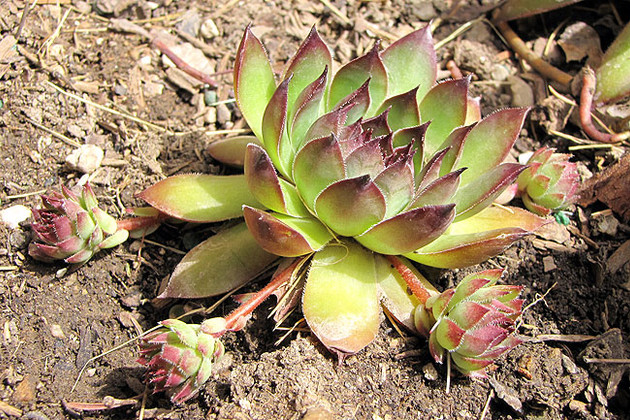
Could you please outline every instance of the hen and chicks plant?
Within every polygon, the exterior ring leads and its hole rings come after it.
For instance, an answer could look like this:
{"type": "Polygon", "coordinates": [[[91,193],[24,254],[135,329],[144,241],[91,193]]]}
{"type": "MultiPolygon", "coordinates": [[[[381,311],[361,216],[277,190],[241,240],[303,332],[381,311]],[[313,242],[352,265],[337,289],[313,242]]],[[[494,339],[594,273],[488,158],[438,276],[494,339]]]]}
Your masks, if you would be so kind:
{"type": "Polygon", "coordinates": [[[141,362],[148,366],[157,391],[172,388],[171,395],[176,403],[191,397],[208,378],[206,367],[223,354],[218,339],[224,332],[242,329],[251,311],[273,292],[279,297],[277,320],[299,304],[313,335],[340,357],[358,352],[373,341],[380,327],[382,306],[409,331],[427,335],[432,355],[440,362],[449,356],[463,374],[481,376],[486,366],[518,343],[513,325],[521,310],[518,287],[495,285],[501,273],[496,270],[470,275],[458,286],[440,294],[419,272],[412,262],[440,268],[459,268],[481,263],[547,222],[543,219],[521,208],[491,206],[494,199],[528,170],[534,175],[533,167],[505,161],[520,132],[527,109],[503,109],[481,119],[479,100],[469,95],[469,77],[436,83],[437,61],[430,30],[424,26],[382,50],[377,42],[370,51],[333,71],[332,53],[314,28],[305,39],[277,82],[265,48],[248,27],[237,51],[234,69],[234,91],[237,103],[254,136],[217,141],[210,149],[215,158],[243,165],[243,174],[227,176],[194,174],[169,177],[138,194],[163,216],[199,223],[236,220],[191,250],[176,267],[160,297],[190,298],[220,295],[246,283],[275,264],[280,266],[269,284],[221,322],[212,321],[212,328],[166,320],[160,330],[143,338],[141,362]]]}

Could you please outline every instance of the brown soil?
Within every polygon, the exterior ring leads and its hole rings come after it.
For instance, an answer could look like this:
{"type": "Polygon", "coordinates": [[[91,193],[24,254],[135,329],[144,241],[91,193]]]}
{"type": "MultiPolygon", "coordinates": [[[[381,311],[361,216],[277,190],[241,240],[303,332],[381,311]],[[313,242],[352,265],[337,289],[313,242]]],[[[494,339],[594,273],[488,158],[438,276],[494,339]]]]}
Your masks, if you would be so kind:
{"type": "MultiPolygon", "coordinates": [[[[128,242],[73,271],[60,264],[43,264],[32,260],[25,252],[31,235],[27,223],[15,230],[0,225],[0,418],[57,419],[78,416],[65,402],[101,403],[106,396],[122,399],[137,398],[138,404],[84,413],[85,418],[255,419],[379,419],[630,418],[630,388],[624,365],[585,363],[584,357],[622,359],[629,353],[630,315],[630,263],[611,273],[609,256],[629,237],[630,228],[603,206],[596,204],[575,212],[568,230],[560,225],[522,241],[483,267],[506,266],[508,282],[525,286],[524,297],[530,302],[546,297],[524,313],[520,333],[533,339],[499,360],[488,381],[473,381],[454,375],[450,394],[445,392],[445,367],[432,365],[423,340],[400,336],[386,319],[374,344],[341,364],[306,332],[294,332],[276,346],[284,331],[273,331],[267,316],[271,301],[257,311],[244,331],[227,336],[228,358],[199,396],[176,408],[162,394],[141,396],[146,390],[134,346],[124,347],[93,361],[72,392],[80,368],[92,357],[120,345],[137,335],[136,324],[145,330],[174,313],[200,305],[210,306],[216,299],[187,302],[154,302],[160,282],[167,277],[182,255],[162,246],[186,250],[212,232],[212,226],[202,231],[166,225],[149,238],[153,243],[128,242]]],[[[141,35],[115,31],[113,18],[131,19],[149,31],[184,31],[204,21],[207,51],[215,71],[229,70],[244,27],[251,21],[280,69],[313,23],[334,49],[337,60],[345,61],[369,49],[377,35],[401,35],[437,16],[445,17],[454,1],[406,2],[399,0],[334,2],[353,24],[348,26],[321,1],[158,1],[100,0],[91,3],[75,0],[35,5],[25,19],[18,42],[20,54],[0,59],[0,196],[2,209],[18,204],[36,206],[38,191],[76,183],[81,174],[63,163],[74,147],[67,142],[92,143],[105,150],[105,162],[90,178],[109,213],[122,215],[122,208],[140,204],[133,194],[173,173],[226,171],[205,152],[208,144],[219,137],[211,132],[244,126],[233,104],[206,107],[203,86],[175,84],[158,53],[141,35]],[[66,92],[157,125],[151,126],[110,113],[58,92],[49,82],[66,92]],[[211,18],[217,28],[206,26],[211,18]]],[[[504,75],[521,75],[523,68],[489,27],[482,23],[438,50],[441,68],[453,57],[465,73],[474,72],[473,90],[483,97],[483,113],[513,104],[514,86],[504,75]]],[[[559,125],[568,133],[583,136],[575,126],[561,124],[567,112],[556,101],[551,108],[537,95],[535,109],[517,145],[519,153],[546,144],[566,151],[567,141],[546,135],[544,128],[559,125]]],[[[575,13],[599,32],[604,47],[611,42],[615,19],[610,7],[587,1],[575,13]]],[[[546,38],[567,15],[566,11],[521,21],[515,26],[524,39],[546,38]]],[[[498,1],[463,1],[458,12],[444,21],[434,36],[439,40],[498,1]]],[[[0,5],[0,38],[16,34],[24,8],[34,2],[22,0],[1,0],[0,5]]],[[[623,149],[585,149],[577,157],[582,167],[597,172],[615,163],[623,149]]],[[[465,270],[425,272],[442,289],[453,285],[463,277],[465,270]]],[[[218,76],[217,100],[230,99],[231,76],[218,76]]],[[[522,76],[537,93],[547,94],[539,76],[522,76]]],[[[580,64],[563,62],[560,52],[560,66],[574,72],[580,64]]],[[[216,310],[226,315],[236,304],[227,302],[216,310]]],[[[627,22],[628,10],[618,10],[627,22]]]]}

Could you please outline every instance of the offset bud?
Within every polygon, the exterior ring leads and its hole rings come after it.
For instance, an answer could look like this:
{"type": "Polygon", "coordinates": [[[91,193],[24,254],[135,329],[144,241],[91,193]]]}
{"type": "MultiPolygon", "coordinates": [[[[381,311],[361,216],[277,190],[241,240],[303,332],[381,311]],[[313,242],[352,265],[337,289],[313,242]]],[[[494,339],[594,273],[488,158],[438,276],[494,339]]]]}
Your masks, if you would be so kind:
{"type": "Polygon", "coordinates": [[[118,229],[117,220],[98,207],[98,203],[95,195],[89,184],[85,184],[79,197],[64,186],[61,193],[54,191],[48,195],[41,195],[43,209],[33,209],[33,215],[36,222],[31,225],[37,240],[29,245],[29,253],[33,258],[43,261],[52,261],[60,258],[69,263],[84,263],[100,250],[113,247],[125,241],[128,237],[128,230],[118,229]]]}
{"type": "Polygon", "coordinates": [[[221,333],[226,321],[221,318],[213,318],[201,324],[187,324],[179,320],[169,319],[161,322],[162,327],[144,336],[139,343],[141,357],[136,361],[149,368],[148,376],[149,381],[155,385],[154,392],[166,391],[174,403],[181,403],[193,397],[210,377],[213,364],[224,355],[224,345],[211,334],[221,333]]]}
{"type": "Polygon", "coordinates": [[[416,308],[415,318],[416,328],[429,338],[430,352],[437,362],[442,363],[447,350],[458,370],[469,376],[485,376],[485,368],[494,362],[497,357],[521,343],[520,339],[515,336],[515,322],[521,314],[523,299],[516,299],[523,287],[495,284],[504,270],[489,270],[467,276],[456,288],[447,290],[441,294],[430,297],[425,304],[416,308]]]}
{"type": "Polygon", "coordinates": [[[528,162],[529,167],[518,176],[518,190],[525,205],[529,210],[542,216],[548,215],[553,212],[565,209],[577,198],[576,192],[579,181],[576,164],[568,161],[571,155],[555,153],[555,148],[543,147],[535,152],[530,158],[528,162]]]}

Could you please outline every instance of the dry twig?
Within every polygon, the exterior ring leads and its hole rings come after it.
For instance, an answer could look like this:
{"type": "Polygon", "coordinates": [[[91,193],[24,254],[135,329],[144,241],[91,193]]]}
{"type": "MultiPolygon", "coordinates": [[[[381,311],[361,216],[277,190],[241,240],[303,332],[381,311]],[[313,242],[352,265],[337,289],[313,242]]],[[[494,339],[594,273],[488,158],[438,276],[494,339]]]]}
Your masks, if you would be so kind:
{"type": "Polygon", "coordinates": [[[525,45],[524,41],[516,34],[506,22],[498,22],[496,24],[509,45],[519,56],[525,60],[544,77],[551,79],[567,87],[569,86],[572,80],[572,76],[546,62],[539,57],[525,45]]]}

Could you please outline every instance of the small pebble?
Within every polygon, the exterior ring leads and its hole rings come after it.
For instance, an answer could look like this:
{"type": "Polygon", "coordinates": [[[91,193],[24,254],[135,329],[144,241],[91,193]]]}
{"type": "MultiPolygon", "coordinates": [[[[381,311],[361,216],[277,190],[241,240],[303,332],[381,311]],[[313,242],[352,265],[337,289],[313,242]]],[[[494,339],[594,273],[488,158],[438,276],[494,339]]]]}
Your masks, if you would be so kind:
{"type": "Polygon", "coordinates": [[[50,331],[52,336],[56,338],[62,339],[65,338],[65,335],[60,325],[56,324],[52,324],[50,327],[50,331]]]}
{"type": "Polygon", "coordinates": [[[69,124],[66,129],[69,134],[77,138],[82,138],[85,134],[84,132],[80,127],[75,124],[69,124]]]}
{"type": "Polygon", "coordinates": [[[435,367],[432,363],[428,363],[422,367],[422,369],[425,379],[432,381],[436,380],[438,377],[438,373],[435,367]]]}
{"type": "Polygon", "coordinates": [[[20,223],[30,218],[32,214],[31,210],[27,207],[22,205],[15,205],[0,211],[0,222],[11,229],[15,229],[18,228],[20,223]]]}
{"type": "Polygon", "coordinates": [[[217,114],[217,120],[219,124],[224,125],[231,120],[231,115],[230,111],[225,104],[220,104],[216,106],[217,114]]]}
{"type": "Polygon", "coordinates": [[[251,404],[247,399],[243,398],[241,399],[239,399],[238,404],[240,407],[247,411],[251,410],[251,404]]]}
{"type": "Polygon", "coordinates": [[[215,23],[212,19],[206,19],[202,24],[200,30],[201,35],[207,40],[209,40],[220,35],[219,29],[217,27],[215,23]]]}
{"type": "Polygon", "coordinates": [[[87,174],[92,172],[99,168],[104,157],[104,151],[98,146],[91,144],[85,144],[87,145],[82,145],[66,157],[66,162],[71,169],[76,170],[82,173],[87,174]]]}
{"type": "Polygon", "coordinates": [[[558,267],[555,265],[554,258],[551,256],[547,256],[543,258],[543,268],[545,273],[555,270],[558,267]]]}
{"type": "Polygon", "coordinates": [[[333,420],[335,417],[331,412],[322,407],[315,407],[307,410],[307,411],[302,418],[302,420],[333,420]]]}
{"type": "Polygon", "coordinates": [[[30,241],[30,235],[20,229],[14,229],[9,235],[9,241],[12,246],[17,249],[25,249],[28,245],[30,241]]]}

